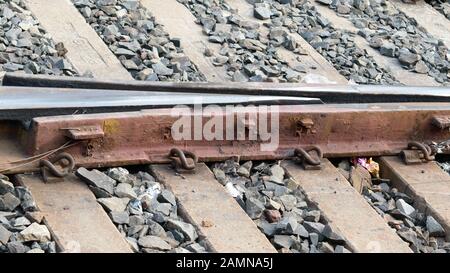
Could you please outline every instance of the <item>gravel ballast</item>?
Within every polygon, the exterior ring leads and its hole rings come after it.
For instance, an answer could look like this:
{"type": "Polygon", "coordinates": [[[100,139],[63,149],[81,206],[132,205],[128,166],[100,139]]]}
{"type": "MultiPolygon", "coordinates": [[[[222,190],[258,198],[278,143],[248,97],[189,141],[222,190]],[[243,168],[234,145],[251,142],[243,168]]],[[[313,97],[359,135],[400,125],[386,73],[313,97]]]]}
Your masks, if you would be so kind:
{"type": "Polygon", "coordinates": [[[357,28],[359,28],[358,34],[366,39],[374,49],[378,49],[382,55],[393,58],[397,58],[403,68],[420,74],[427,74],[441,84],[448,85],[450,77],[450,54],[443,42],[433,37],[418,26],[416,21],[408,17],[403,13],[399,11],[388,1],[384,0],[376,1],[354,0],[335,0],[333,1],[318,1],[321,3],[327,5],[339,15],[349,18],[357,28]]]}
{"type": "Polygon", "coordinates": [[[345,177],[356,177],[356,179],[351,178],[351,182],[355,188],[361,192],[364,198],[387,223],[394,229],[401,239],[408,243],[411,249],[416,253],[450,253],[450,243],[445,240],[445,232],[442,226],[438,223],[434,217],[425,213],[421,212],[415,208],[413,197],[401,192],[397,188],[393,187],[388,179],[371,178],[371,174],[364,167],[360,166],[355,167],[346,160],[340,163],[338,167],[345,177]],[[355,185],[360,185],[358,177],[367,177],[360,188],[355,185]],[[356,168],[358,169],[358,175],[352,175],[356,168]]]}
{"type": "Polygon", "coordinates": [[[36,218],[32,215],[37,209],[34,201],[28,189],[20,186],[15,187],[6,176],[0,175],[0,253],[53,253],[57,252],[56,244],[52,239],[49,229],[43,224],[36,222],[36,218]]]}
{"type": "Polygon", "coordinates": [[[73,76],[77,74],[69,61],[64,58],[67,51],[62,43],[55,43],[50,36],[39,24],[39,23],[25,7],[23,1],[19,0],[12,0],[8,1],[0,0],[0,74],[3,72],[24,72],[30,74],[62,75],[73,76]]]}
{"type": "Polygon", "coordinates": [[[296,183],[288,177],[283,168],[276,163],[258,163],[249,161],[241,164],[231,160],[221,163],[216,163],[211,168],[216,178],[235,199],[280,253],[345,253],[350,252],[346,247],[346,243],[343,237],[334,231],[327,223],[320,211],[312,206],[296,183]]]}
{"type": "Polygon", "coordinates": [[[313,73],[316,68],[302,63],[302,55],[308,54],[297,42],[292,33],[298,33],[345,77],[355,83],[362,84],[399,84],[397,80],[387,71],[378,66],[372,57],[355,45],[354,40],[355,34],[340,30],[334,28],[327,19],[320,15],[308,1],[275,1],[271,0],[251,1],[254,6],[253,14],[256,19],[263,20],[260,25],[241,17],[224,1],[177,0],[188,8],[196,16],[198,23],[202,25],[203,31],[208,37],[210,42],[220,44],[222,49],[215,55],[209,50],[205,49],[205,55],[211,58],[213,63],[218,66],[225,66],[230,76],[235,81],[262,81],[295,82],[302,81],[308,71],[313,73]],[[291,51],[297,55],[297,62],[287,64],[279,55],[280,48],[291,51]]]}
{"type": "Polygon", "coordinates": [[[443,14],[446,18],[450,20],[450,1],[446,0],[427,0],[426,2],[432,6],[438,11],[443,14]]]}
{"type": "MultiPolygon", "coordinates": [[[[273,31],[278,29],[281,31],[284,27],[293,33],[297,33],[301,36],[318,52],[329,62],[333,64],[334,68],[341,74],[355,83],[362,84],[384,84],[388,85],[399,84],[397,80],[387,71],[379,66],[371,56],[364,50],[355,45],[355,35],[357,34],[335,28],[326,17],[322,16],[308,0],[294,1],[285,1],[286,4],[282,4],[283,1],[265,0],[262,1],[257,1],[254,5],[255,16],[257,9],[263,8],[269,10],[271,21],[270,27],[273,31]]],[[[281,34],[275,38],[280,42],[285,43],[286,32],[281,34]]]]}
{"type": "Polygon", "coordinates": [[[228,75],[232,81],[239,82],[260,82],[264,81],[277,82],[300,82],[306,74],[306,72],[318,68],[303,64],[301,60],[304,50],[297,45],[291,36],[281,30],[265,28],[257,22],[252,21],[242,17],[224,1],[182,0],[177,1],[186,6],[197,19],[197,23],[201,25],[203,29],[203,33],[208,36],[209,42],[221,45],[219,52],[213,52],[210,48],[206,47],[204,53],[205,57],[209,58],[215,66],[225,66],[228,75]],[[290,66],[280,55],[279,50],[286,49],[292,51],[297,54],[297,60],[293,60],[290,66]],[[282,40],[278,39],[282,36],[282,40]]]}
{"type": "Polygon", "coordinates": [[[136,80],[159,81],[172,81],[176,82],[195,81],[205,81],[205,78],[189,58],[184,55],[180,45],[180,41],[174,37],[169,37],[168,33],[164,30],[163,26],[157,23],[151,13],[141,6],[140,1],[134,0],[71,0],[90,25],[98,34],[109,47],[112,52],[116,55],[123,65],[132,75],[136,80]]]}
{"type": "Polygon", "coordinates": [[[174,253],[198,253],[207,252],[206,243],[199,235],[195,227],[183,219],[178,213],[178,205],[174,194],[159,183],[147,172],[139,172],[131,175],[127,169],[119,167],[109,169],[103,172],[94,169],[90,171],[84,168],[80,168],[76,171],[78,176],[87,183],[109,216],[120,232],[125,238],[134,252],[151,253],[169,252],[174,253]]]}

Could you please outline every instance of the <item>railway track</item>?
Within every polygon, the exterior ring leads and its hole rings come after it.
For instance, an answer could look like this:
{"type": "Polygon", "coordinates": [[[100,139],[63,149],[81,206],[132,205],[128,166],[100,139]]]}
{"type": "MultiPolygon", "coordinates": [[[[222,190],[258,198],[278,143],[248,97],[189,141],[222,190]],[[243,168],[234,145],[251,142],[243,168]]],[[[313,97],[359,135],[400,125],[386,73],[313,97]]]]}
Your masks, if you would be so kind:
{"type": "Polygon", "coordinates": [[[450,200],[450,177],[440,161],[448,154],[449,124],[449,52],[450,22],[441,9],[418,0],[415,6],[394,0],[375,6],[365,1],[341,1],[333,4],[329,1],[260,1],[254,4],[243,0],[209,1],[144,0],[138,1],[113,0],[85,1],[20,0],[0,2],[0,20],[5,27],[0,31],[0,135],[0,252],[186,252],[332,253],[367,252],[450,253],[450,200]],[[390,14],[394,20],[383,18],[382,13],[390,14]]]}
{"type": "MultiPolygon", "coordinates": [[[[265,113],[257,106],[225,113],[218,105],[213,116],[189,110],[184,118],[190,122],[198,115],[204,135],[201,139],[177,140],[173,127],[181,116],[173,116],[170,108],[125,112],[33,117],[29,122],[8,120],[3,121],[1,169],[17,187],[27,188],[36,203],[29,212],[21,206],[20,196],[11,184],[4,180],[3,209],[9,223],[17,221],[13,214],[45,225],[57,244],[58,251],[109,252],[137,251],[212,252],[395,252],[446,252],[448,247],[445,236],[448,229],[446,193],[450,176],[434,162],[430,151],[446,151],[441,146],[421,144],[445,142],[448,138],[446,118],[450,110],[447,103],[298,104],[292,105],[271,104],[279,108],[265,113]],[[238,143],[232,138],[207,140],[207,125],[212,119],[218,124],[232,120],[238,123],[225,130],[235,129],[233,137],[244,136],[238,143]],[[381,166],[381,176],[372,175],[363,164],[349,164],[347,170],[328,161],[348,157],[363,159],[372,156],[381,166]],[[253,124],[261,124],[266,117],[271,130],[275,130],[275,121],[280,121],[276,149],[269,149],[273,139],[262,140],[251,136],[265,137],[264,130],[253,124]],[[388,135],[379,128],[392,128],[388,135]],[[421,162],[415,166],[405,164],[415,161],[421,162]],[[85,237],[87,228],[92,236],[85,237]],[[384,192],[381,184],[389,186],[384,192]],[[381,209],[389,204],[394,207],[381,209]],[[103,168],[105,173],[94,169],[103,168]],[[217,203],[221,206],[207,206],[217,203]]],[[[196,132],[195,125],[188,124],[189,134],[196,132]]]]}

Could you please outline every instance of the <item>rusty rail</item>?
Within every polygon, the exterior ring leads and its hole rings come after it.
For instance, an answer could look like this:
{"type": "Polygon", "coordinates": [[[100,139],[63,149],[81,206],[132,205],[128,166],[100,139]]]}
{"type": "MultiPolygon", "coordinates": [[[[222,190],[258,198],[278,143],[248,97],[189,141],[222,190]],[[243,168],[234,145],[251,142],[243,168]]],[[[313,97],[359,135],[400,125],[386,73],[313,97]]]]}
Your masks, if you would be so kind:
{"type": "MultiPolygon", "coordinates": [[[[225,135],[222,140],[208,140],[204,138],[188,140],[174,140],[172,128],[180,117],[174,116],[171,109],[154,109],[134,112],[43,117],[34,118],[28,131],[13,123],[3,127],[0,131],[0,167],[7,170],[11,167],[16,167],[8,171],[16,173],[36,169],[35,163],[20,167],[10,162],[39,155],[57,149],[69,141],[74,142],[63,150],[74,156],[77,166],[92,167],[119,166],[133,164],[170,163],[169,153],[171,149],[176,148],[197,154],[199,161],[220,161],[234,156],[246,160],[270,160],[294,157],[294,149],[318,146],[325,157],[395,155],[408,148],[408,144],[413,141],[424,142],[441,142],[450,139],[450,131],[442,129],[433,122],[435,116],[450,116],[450,103],[409,103],[405,104],[289,105],[271,109],[266,116],[258,113],[256,108],[245,113],[245,120],[236,112],[229,113],[223,112],[213,117],[202,113],[189,112],[186,117],[193,125],[196,120],[203,127],[214,118],[226,124],[227,119],[234,121],[233,133],[237,136],[237,128],[242,125],[244,129],[244,138],[239,141],[236,137],[228,141],[225,135]],[[279,121],[279,145],[272,151],[264,151],[261,146],[267,144],[274,139],[264,140],[250,138],[252,131],[261,120],[267,118],[270,133],[272,121],[279,121]],[[82,128],[97,128],[90,131],[82,128]],[[82,136],[74,135],[78,131],[82,136]]],[[[195,131],[193,126],[189,130],[189,135],[194,136],[195,131]]]]}

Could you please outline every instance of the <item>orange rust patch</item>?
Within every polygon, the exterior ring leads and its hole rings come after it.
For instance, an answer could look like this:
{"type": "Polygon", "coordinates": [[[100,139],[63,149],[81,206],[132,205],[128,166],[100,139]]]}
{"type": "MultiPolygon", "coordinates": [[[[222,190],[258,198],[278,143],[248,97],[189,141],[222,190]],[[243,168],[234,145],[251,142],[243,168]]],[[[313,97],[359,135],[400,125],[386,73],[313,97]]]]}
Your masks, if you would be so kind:
{"type": "Polygon", "coordinates": [[[115,119],[108,119],[103,122],[103,130],[105,133],[106,134],[113,134],[117,132],[118,132],[119,128],[119,121],[118,121],[115,119]]]}

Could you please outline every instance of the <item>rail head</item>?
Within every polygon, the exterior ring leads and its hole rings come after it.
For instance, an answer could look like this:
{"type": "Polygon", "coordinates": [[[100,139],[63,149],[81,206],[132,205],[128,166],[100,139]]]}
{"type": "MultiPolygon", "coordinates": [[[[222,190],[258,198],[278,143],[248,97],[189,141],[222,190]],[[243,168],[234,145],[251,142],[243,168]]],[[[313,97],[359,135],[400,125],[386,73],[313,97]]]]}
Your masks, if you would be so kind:
{"type": "Polygon", "coordinates": [[[219,94],[242,95],[288,96],[318,98],[327,103],[378,103],[401,102],[450,102],[450,86],[434,87],[414,86],[358,85],[351,85],[290,83],[249,82],[241,83],[232,82],[228,83],[194,82],[185,82],[181,83],[167,82],[129,81],[106,80],[78,77],[35,75],[23,75],[12,73],[6,73],[3,80],[3,86],[13,86],[51,88],[92,89],[130,91],[199,93],[204,94],[219,94]]]}

